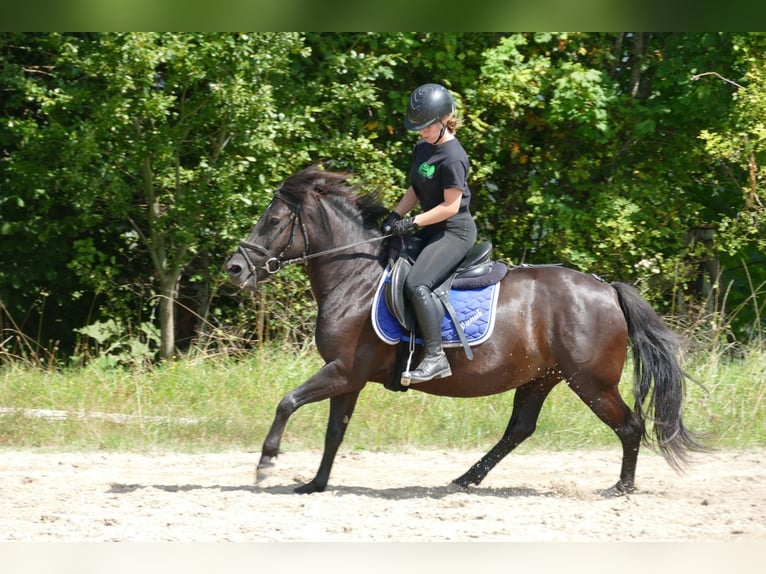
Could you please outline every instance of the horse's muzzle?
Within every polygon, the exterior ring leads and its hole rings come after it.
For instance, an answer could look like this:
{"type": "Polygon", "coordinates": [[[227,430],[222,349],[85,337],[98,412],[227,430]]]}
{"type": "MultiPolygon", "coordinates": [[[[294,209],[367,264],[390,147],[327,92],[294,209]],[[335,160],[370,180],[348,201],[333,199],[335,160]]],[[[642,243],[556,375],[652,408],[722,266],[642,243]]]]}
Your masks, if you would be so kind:
{"type": "Polygon", "coordinates": [[[226,270],[231,282],[241,288],[247,290],[255,290],[257,285],[257,280],[256,273],[252,270],[243,256],[239,253],[234,253],[226,263],[226,270]]]}

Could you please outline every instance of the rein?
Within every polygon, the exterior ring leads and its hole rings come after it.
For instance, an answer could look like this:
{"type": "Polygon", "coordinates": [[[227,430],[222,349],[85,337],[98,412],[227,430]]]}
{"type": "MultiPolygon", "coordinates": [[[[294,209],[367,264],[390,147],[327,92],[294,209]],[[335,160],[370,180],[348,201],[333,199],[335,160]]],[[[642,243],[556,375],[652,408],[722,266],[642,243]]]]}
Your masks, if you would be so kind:
{"type": "Polygon", "coordinates": [[[389,234],[376,237],[310,254],[310,246],[307,232],[300,215],[302,205],[291,201],[281,193],[277,193],[274,199],[280,199],[290,208],[291,214],[288,220],[277,232],[274,237],[276,239],[288,225],[291,225],[289,241],[278,255],[274,256],[269,249],[273,239],[266,247],[246,241],[241,241],[237,250],[244,258],[252,275],[257,269],[262,269],[271,275],[277,273],[284,266],[296,263],[305,263],[309,260],[385,239],[393,235],[389,234]],[[299,224],[304,243],[303,254],[299,257],[287,259],[283,258],[286,251],[292,246],[295,236],[295,230],[299,224]],[[267,258],[260,267],[254,264],[246,250],[257,252],[267,258]]]}

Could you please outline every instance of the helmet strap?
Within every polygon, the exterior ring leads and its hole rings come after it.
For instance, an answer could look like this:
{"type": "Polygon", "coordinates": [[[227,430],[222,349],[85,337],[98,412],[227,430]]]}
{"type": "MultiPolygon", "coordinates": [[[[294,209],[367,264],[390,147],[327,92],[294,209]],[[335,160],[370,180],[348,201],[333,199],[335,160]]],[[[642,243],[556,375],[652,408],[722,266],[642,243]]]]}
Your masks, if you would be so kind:
{"type": "Polygon", "coordinates": [[[442,127],[439,134],[438,138],[434,141],[434,145],[438,144],[441,140],[445,134],[448,125],[440,120],[439,121],[442,127]]]}

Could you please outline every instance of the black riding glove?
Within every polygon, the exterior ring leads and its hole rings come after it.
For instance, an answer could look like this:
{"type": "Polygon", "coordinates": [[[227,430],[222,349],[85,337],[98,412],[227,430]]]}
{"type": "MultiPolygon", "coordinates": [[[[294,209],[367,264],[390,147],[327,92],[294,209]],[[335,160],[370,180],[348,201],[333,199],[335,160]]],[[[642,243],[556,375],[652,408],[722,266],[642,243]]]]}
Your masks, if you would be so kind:
{"type": "Polygon", "coordinates": [[[401,215],[394,211],[392,211],[388,216],[381,226],[381,230],[382,234],[387,235],[391,234],[393,227],[394,223],[398,221],[402,218],[401,215]]]}
{"type": "Polygon", "coordinates": [[[392,228],[391,233],[395,236],[401,236],[409,234],[417,230],[418,226],[415,222],[413,217],[405,217],[407,218],[402,218],[394,222],[392,228]]]}

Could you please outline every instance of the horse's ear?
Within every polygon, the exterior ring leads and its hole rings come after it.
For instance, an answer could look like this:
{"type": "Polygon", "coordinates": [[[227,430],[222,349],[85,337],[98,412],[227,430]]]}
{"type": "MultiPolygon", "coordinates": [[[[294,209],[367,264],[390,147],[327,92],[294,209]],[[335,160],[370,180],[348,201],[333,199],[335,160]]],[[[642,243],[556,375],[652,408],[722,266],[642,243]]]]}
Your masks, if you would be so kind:
{"type": "Polygon", "coordinates": [[[324,177],[317,177],[313,183],[313,188],[315,191],[318,198],[324,198],[327,192],[328,187],[327,183],[327,179],[324,177]]]}

